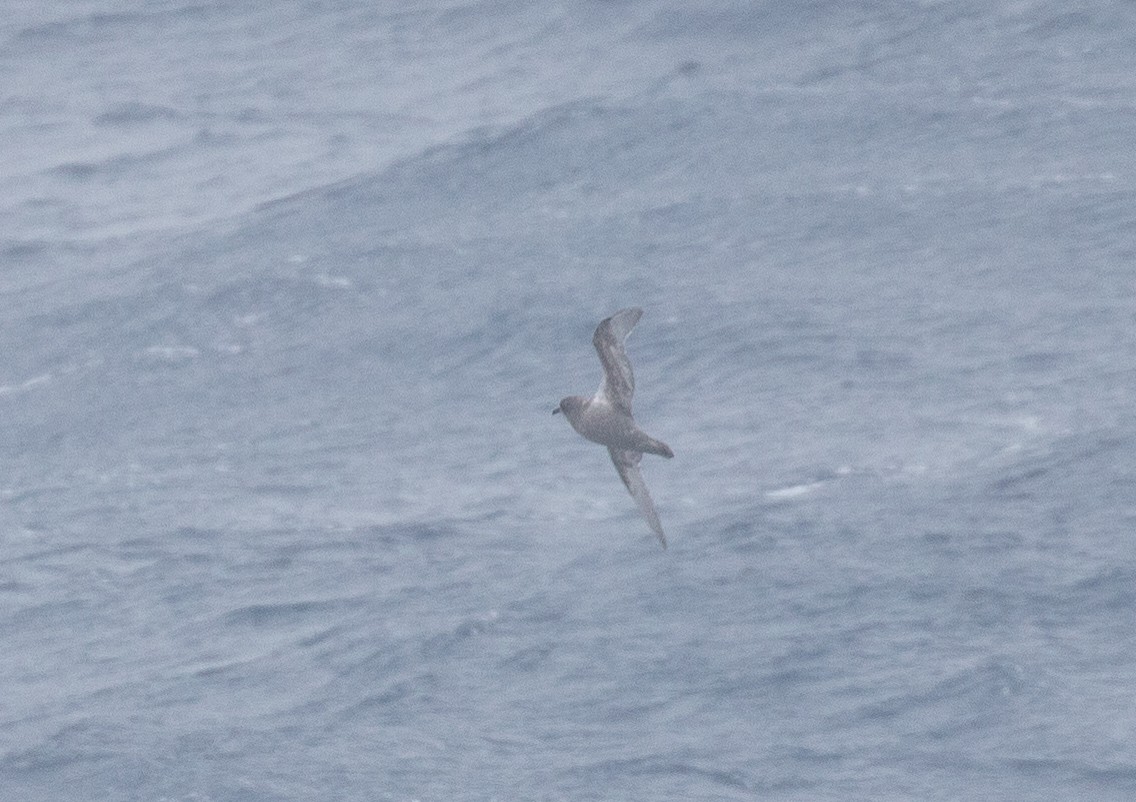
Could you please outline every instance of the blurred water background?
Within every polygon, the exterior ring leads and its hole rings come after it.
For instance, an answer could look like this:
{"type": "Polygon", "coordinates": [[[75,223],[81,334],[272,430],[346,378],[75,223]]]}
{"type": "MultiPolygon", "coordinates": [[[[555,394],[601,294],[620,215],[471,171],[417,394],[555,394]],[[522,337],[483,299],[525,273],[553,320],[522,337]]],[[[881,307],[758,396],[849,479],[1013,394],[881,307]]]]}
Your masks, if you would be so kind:
{"type": "Polygon", "coordinates": [[[0,776],[0,797],[11,800],[688,800],[1132,799],[1136,794],[1136,299],[1136,4],[1127,1],[967,0],[513,2],[344,0],[281,4],[100,0],[47,4],[10,0],[0,18],[0,776]],[[592,391],[600,378],[590,334],[601,317],[630,304],[647,309],[628,346],[638,375],[637,418],[677,454],[642,466],[672,544],[662,552],[600,449],[549,414],[561,396],[592,391]]]}

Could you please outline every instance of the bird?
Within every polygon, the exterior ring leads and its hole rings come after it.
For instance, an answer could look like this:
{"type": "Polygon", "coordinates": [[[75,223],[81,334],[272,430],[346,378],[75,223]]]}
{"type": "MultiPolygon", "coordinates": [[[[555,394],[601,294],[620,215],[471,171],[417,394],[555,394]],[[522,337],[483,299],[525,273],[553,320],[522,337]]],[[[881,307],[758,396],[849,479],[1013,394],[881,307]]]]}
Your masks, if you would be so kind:
{"type": "Polygon", "coordinates": [[[625,340],[644,313],[641,308],[631,307],[619,311],[601,321],[595,330],[593,342],[603,368],[603,379],[594,397],[569,396],[562,399],[551,414],[562,413],[574,429],[588,440],[606,446],[618,474],[663,548],[667,548],[667,540],[654,504],[638,467],[644,452],[672,459],[675,453],[667,444],[649,435],[637,426],[632,414],[632,398],[635,387],[633,371],[625,349],[625,340]]]}

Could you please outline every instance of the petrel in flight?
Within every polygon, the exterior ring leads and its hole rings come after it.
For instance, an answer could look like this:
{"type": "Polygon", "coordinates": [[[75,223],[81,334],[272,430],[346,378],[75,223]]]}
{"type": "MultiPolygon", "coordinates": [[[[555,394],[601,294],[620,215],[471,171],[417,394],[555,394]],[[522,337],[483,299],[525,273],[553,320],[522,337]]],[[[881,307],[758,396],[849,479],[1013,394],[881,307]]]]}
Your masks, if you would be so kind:
{"type": "Polygon", "coordinates": [[[562,412],[575,430],[589,440],[606,446],[618,473],[651,528],[665,549],[667,542],[660,520],[638,467],[644,452],[670,458],[675,455],[667,444],[648,435],[637,426],[632,415],[632,398],[634,391],[634,375],[623,343],[644,312],[639,308],[626,308],[601,321],[594,333],[593,342],[603,367],[604,377],[594,397],[570,396],[562,399],[553,414],[562,412]]]}

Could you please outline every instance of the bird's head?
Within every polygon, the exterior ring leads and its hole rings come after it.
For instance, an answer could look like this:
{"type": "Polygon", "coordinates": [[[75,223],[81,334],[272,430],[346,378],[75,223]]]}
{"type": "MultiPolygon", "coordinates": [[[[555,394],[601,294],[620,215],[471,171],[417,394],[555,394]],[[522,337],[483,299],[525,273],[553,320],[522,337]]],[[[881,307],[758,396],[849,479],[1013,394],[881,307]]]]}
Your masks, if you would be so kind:
{"type": "Polygon", "coordinates": [[[588,399],[577,396],[570,396],[562,399],[557,407],[552,412],[553,415],[560,413],[564,413],[566,417],[571,418],[573,414],[582,408],[588,399]]]}

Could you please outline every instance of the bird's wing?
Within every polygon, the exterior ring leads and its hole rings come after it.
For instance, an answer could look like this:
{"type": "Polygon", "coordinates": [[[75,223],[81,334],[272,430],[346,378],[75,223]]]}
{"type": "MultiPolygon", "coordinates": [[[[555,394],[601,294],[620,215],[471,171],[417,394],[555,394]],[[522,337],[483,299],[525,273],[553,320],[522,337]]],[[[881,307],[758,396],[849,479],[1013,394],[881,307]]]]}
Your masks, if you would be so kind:
{"type": "Polygon", "coordinates": [[[642,458],[642,453],[634,451],[628,451],[609,447],[609,453],[618,473],[652,530],[658,537],[665,550],[668,545],[656,510],[647,488],[643,480],[638,466],[642,458]]]}
{"type": "Polygon", "coordinates": [[[644,312],[639,308],[627,308],[601,321],[594,334],[593,342],[603,367],[604,377],[595,397],[609,404],[616,409],[630,416],[634,386],[634,377],[631,365],[626,353],[624,342],[644,312]]]}

